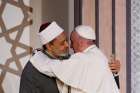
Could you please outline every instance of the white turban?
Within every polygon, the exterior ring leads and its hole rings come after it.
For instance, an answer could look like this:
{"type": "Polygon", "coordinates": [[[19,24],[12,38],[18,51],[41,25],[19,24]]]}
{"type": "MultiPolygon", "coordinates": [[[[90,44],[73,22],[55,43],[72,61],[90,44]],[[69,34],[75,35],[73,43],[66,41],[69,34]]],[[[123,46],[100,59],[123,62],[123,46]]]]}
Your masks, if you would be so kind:
{"type": "Polygon", "coordinates": [[[61,34],[64,30],[64,29],[59,26],[54,20],[49,26],[45,28],[42,32],[38,33],[40,39],[42,44],[43,44],[43,45],[48,43],[53,40],[61,34]]]}
{"type": "Polygon", "coordinates": [[[82,25],[78,26],[75,28],[75,30],[81,37],[82,37],[86,39],[96,40],[94,39],[96,39],[95,32],[90,26],[82,25]]]}

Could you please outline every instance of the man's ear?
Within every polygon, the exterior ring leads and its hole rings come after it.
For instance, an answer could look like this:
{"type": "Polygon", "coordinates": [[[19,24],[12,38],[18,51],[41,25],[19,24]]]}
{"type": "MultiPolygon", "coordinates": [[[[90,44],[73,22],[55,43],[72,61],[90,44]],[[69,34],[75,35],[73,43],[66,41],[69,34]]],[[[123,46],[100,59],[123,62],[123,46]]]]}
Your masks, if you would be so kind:
{"type": "Polygon", "coordinates": [[[47,50],[51,50],[51,44],[47,44],[45,45],[47,49],[47,50]]]}
{"type": "Polygon", "coordinates": [[[79,39],[79,43],[78,41],[79,45],[80,47],[83,43],[83,40],[79,39]]]}
{"type": "Polygon", "coordinates": [[[79,51],[81,49],[83,42],[80,40],[78,40],[77,44],[79,51]]]}

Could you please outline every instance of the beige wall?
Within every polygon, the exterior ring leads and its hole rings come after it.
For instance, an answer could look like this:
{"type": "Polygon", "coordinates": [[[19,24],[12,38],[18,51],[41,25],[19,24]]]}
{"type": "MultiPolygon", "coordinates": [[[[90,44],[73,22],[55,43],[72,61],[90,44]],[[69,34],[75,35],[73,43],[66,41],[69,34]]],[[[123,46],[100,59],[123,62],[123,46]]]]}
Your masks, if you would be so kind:
{"type": "Polygon", "coordinates": [[[83,5],[82,9],[83,7],[82,12],[82,23],[86,25],[89,25],[94,28],[92,29],[95,29],[95,0],[83,0],[83,5]]]}
{"type": "Polygon", "coordinates": [[[99,0],[99,46],[106,55],[108,58],[109,60],[110,58],[110,57],[112,53],[111,54],[112,50],[112,0],[99,0]]]}
{"type": "Polygon", "coordinates": [[[60,26],[62,26],[67,32],[68,30],[68,11],[69,5],[68,7],[69,0],[42,0],[42,22],[50,21],[54,21],[54,20],[58,22],[60,26]]]}
{"type": "Polygon", "coordinates": [[[126,31],[127,33],[126,28],[126,1],[128,0],[116,0],[116,16],[115,14],[116,18],[116,58],[118,58],[121,62],[120,78],[121,93],[126,93],[126,89],[127,91],[126,86],[126,63],[127,65],[126,58],[126,31]]]}

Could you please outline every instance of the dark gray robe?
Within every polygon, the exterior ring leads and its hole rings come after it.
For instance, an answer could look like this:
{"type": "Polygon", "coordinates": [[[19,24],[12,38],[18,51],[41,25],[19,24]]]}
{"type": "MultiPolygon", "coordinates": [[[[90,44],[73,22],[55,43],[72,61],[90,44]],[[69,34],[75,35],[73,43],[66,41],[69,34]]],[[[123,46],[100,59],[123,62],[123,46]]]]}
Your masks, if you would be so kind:
{"type": "Polygon", "coordinates": [[[55,78],[52,78],[45,75],[41,73],[34,67],[33,66],[30,61],[26,64],[26,65],[22,73],[21,78],[20,85],[20,89],[19,93],[59,93],[56,82],[55,78]]]}
{"type": "MultiPolygon", "coordinates": [[[[57,86],[56,81],[54,77],[50,77],[45,75],[41,73],[34,67],[30,61],[29,61],[24,68],[21,76],[20,85],[20,89],[19,93],[59,93],[59,91],[57,86]]],[[[37,49],[33,51],[33,56],[35,53],[36,52],[41,51],[45,54],[52,59],[54,59],[53,57],[43,50],[41,49],[37,49]]],[[[58,59],[62,60],[65,59],[67,59],[71,56],[69,55],[68,55],[64,57],[59,57],[58,59]]]]}

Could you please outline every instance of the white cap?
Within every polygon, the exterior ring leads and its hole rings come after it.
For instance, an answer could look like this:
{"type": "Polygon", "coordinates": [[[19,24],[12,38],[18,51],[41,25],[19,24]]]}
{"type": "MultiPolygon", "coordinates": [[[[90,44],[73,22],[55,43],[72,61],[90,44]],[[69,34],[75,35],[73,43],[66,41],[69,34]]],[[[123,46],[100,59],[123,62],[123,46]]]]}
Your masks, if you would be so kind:
{"type": "Polygon", "coordinates": [[[96,40],[94,39],[96,39],[95,32],[90,26],[82,25],[78,26],[75,28],[75,30],[81,37],[82,37],[86,39],[96,40]]]}
{"type": "Polygon", "coordinates": [[[38,33],[38,34],[40,38],[41,42],[43,45],[48,43],[53,40],[58,36],[65,30],[59,26],[54,20],[49,26],[45,28],[42,32],[38,33]]]}

